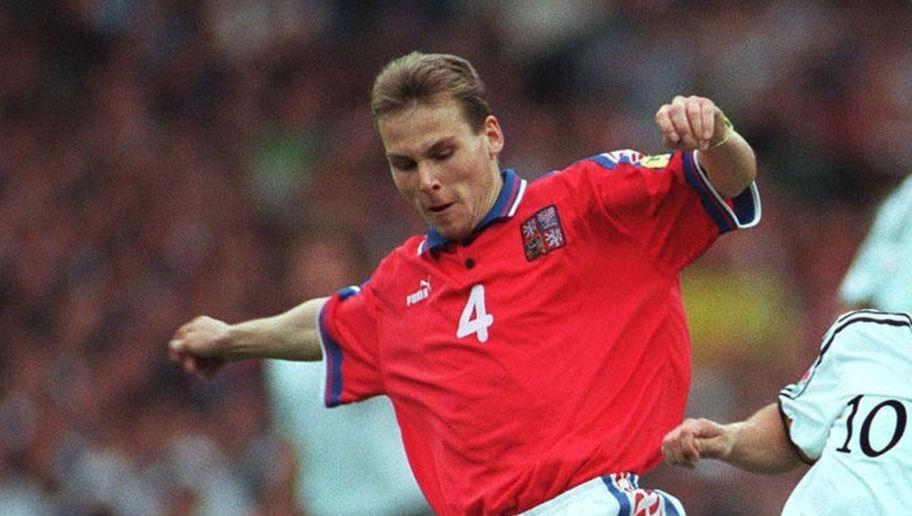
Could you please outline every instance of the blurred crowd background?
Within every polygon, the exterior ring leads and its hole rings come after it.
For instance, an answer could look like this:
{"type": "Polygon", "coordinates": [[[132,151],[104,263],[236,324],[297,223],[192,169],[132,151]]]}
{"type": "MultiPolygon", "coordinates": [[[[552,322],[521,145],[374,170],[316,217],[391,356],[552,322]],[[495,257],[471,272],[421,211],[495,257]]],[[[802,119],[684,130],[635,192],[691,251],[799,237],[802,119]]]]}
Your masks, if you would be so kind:
{"type": "MultiPolygon", "coordinates": [[[[838,310],[835,290],[868,226],[876,203],[912,169],[912,45],[912,3],[905,0],[841,1],[789,0],[413,1],[300,0],[3,0],[0,11],[0,514],[293,514],[307,511],[292,487],[308,464],[276,426],[260,363],[236,363],[208,382],[184,375],[166,357],[166,343],[177,326],[201,313],[233,322],[277,313],[304,299],[364,280],[386,252],[425,226],[394,190],[367,108],[372,78],[388,60],[414,49],[455,53],[471,59],[481,73],[507,136],[501,162],[529,180],[595,153],[623,148],[662,153],[654,112],[677,93],[710,96],[757,150],[764,219],[758,228],[723,238],[683,279],[694,339],[694,383],[688,413],[735,421],[774,399],[780,387],[797,379],[816,354],[818,340],[838,310]]],[[[776,514],[802,472],[760,478],[717,464],[704,464],[693,472],[661,466],[641,482],[677,494],[693,516],[776,514]]]]}

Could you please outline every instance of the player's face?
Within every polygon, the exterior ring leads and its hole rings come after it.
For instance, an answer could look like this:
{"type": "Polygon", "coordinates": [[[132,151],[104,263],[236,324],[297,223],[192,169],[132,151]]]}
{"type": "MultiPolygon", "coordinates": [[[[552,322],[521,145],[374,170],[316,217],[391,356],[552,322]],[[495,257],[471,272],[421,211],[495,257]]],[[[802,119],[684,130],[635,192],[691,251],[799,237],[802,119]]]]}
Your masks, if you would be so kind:
{"type": "Polygon", "coordinates": [[[458,104],[451,98],[431,104],[419,104],[381,118],[378,125],[395,185],[425,220],[447,239],[458,240],[467,237],[492,207],[499,193],[502,182],[496,158],[503,147],[503,135],[496,118],[490,115],[477,133],[467,123],[458,104]]]}

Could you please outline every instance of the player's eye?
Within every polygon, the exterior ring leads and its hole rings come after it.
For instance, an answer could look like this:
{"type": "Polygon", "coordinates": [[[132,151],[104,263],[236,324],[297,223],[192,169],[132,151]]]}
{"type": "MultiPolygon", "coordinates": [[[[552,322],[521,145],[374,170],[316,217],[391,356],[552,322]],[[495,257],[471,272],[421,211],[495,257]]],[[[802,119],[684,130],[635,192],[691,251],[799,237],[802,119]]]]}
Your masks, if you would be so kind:
{"type": "Polygon", "coordinates": [[[437,161],[444,161],[450,158],[453,154],[453,149],[445,149],[434,153],[433,158],[437,161]]]}
{"type": "Polygon", "coordinates": [[[413,170],[417,165],[415,161],[410,159],[391,159],[390,162],[391,167],[398,170],[406,171],[413,170]]]}

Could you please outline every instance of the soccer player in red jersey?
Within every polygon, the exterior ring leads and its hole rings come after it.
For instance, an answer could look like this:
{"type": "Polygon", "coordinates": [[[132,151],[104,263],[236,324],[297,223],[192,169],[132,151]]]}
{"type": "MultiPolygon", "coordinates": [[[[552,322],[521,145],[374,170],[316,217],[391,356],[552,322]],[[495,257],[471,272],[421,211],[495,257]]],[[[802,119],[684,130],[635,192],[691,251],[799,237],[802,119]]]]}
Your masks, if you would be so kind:
{"type": "Polygon", "coordinates": [[[232,324],[201,316],[178,329],[169,345],[171,354],[189,372],[210,376],[228,361],[249,358],[324,360],[326,366],[325,403],[330,407],[384,394],[393,402],[410,465],[432,508],[439,514],[641,514],[684,514],[678,501],[666,493],[637,486],[637,477],[659,463],[662,437],[682,420],[691,375],[690,344],[677,274],[725,232],[757,223],[760,213],[754,152],[713,102],[706,98],[678,96],[656,112],[656,121],[671,154],[648,157],[632,151],[615,151],[584,159],[530,183],[497,162],[505,140],[498,120],[488,109],[481,80],[468,62],[456,56],[413,53],[391,62],[376,78],[370,105],[396,187],[431,227],[426,235],[412,237],[385,257],[367,282],[300,305],[278,316],[232,324]]]}

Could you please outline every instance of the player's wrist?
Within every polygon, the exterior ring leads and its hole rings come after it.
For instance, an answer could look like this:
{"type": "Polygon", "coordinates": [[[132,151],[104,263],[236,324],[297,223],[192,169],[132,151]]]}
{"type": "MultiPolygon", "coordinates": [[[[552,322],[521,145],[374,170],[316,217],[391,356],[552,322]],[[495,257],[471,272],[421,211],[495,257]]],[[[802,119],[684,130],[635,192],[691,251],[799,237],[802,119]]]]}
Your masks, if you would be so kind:
{"type": "Polygon", "coordinates": [[[248,358],[258,358],[257,354],[252,352],[255,346],[252,342],[255,336],[255,332],[252,332],[249,327],[242,323],[238,323],[224,326],[216,339],[216,357],[226,361],[231,362],[248,358]]]}
{"type": "Polygon", "coordinates": [[[739,439],[739,433],[744,430],[744,422],[737,422],[719,426],[718,444],[715,448],[716,453],[715,458],[728,462],[730,462],[734,459],[733,454],[734,454],[735,446],[739,439]]]}
{"type": "Polygon", "coordinates": [[[721,131],[718,137],[714,138],[714,141],[711,141],[707,150],[711,150],[716,149],[726,144],[731,141],[735,131],[733,124],[730,120],[724,113],[720,112],[721,131]]]}

